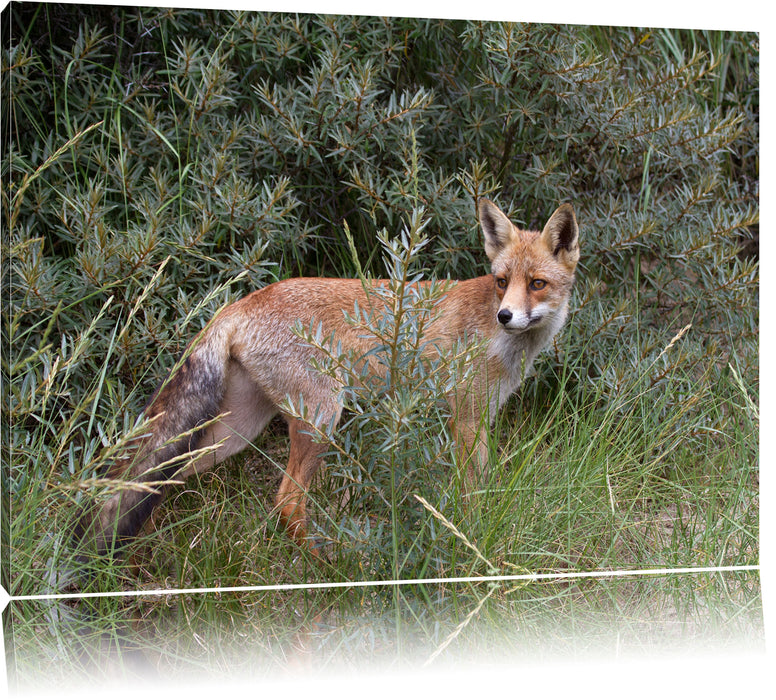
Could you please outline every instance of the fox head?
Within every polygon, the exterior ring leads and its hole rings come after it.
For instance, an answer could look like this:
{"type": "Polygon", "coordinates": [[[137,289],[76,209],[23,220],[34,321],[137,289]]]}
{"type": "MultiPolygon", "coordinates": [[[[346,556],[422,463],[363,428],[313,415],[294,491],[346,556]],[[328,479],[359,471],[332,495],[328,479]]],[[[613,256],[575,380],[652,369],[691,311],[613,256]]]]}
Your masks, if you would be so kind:
{"type": "Polygon", "coordinates": [[[522,333],[529,330],[552,326],[557,330],[564,321],[576,266],[579,259],[579,233],[574,211],[570,203],[562,204],[552,215],[541,232],[520,230],[497,206],[487,199],[480,199],[478,207],[480,223],[484,234],[484,247],[492,265],[495,293],[499,302],[496,319],[500,327],[509,333],[522,333]]]}

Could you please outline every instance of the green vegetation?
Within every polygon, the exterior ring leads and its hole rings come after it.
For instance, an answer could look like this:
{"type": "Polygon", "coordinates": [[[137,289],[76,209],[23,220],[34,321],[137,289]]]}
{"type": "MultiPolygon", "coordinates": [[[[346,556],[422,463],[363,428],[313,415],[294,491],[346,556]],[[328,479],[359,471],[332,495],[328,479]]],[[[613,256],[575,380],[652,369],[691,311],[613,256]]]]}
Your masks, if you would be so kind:
{"type": "MultiPolygon", "coordinates": [[[[298,275],[372,275],[464,278],[488,272],[475,214],[475,198],[490,196],[519,224],[537,229],[561,201],[573,201],[581,228],[582,258],[569,323],[494,424],[490,468],[473,508],[464,509],[435,393],[439,379],[414,360],[423,301],[404,289],[398,300],[407,310],[374,323],[415,322],[399,327],[392,400],[377,388],[355,397],[331,444],[330,465],[311,496],[314,532],[326,546],[328,562],[317,564],[278,531],[270,500],[286,457],[282,425],[276,424],[243,454],[176,491],[130,554],[130,566],[106,563],[93,586],[105,590],[175,588],[683,566],[758,564],[758,36],[753,34],[13,3],[6,9],[3,53],[2,266],[2,422],[4,587],[14,596],[46,593],[51,562],[67,561],[66,537],[80,503],[119,486],[96,482],[100,469],[122,452],[146,400],[193,336],[221,306],[274,279],[298,275]]],[[[482,602],[485,587],[440,587],[358,591],[377,613],[387,606],[396,629],[411,622],[438,644],[482,602]],[[431,608],[448,626],[428,622],[431,608]]],[[[734,609],[725,620],[744,627],[759,614],[759,583],[723,588],[734,609]]],[[[513,610],[513,594],[498,589],[481,609],[494,619],[513,610]]]]}

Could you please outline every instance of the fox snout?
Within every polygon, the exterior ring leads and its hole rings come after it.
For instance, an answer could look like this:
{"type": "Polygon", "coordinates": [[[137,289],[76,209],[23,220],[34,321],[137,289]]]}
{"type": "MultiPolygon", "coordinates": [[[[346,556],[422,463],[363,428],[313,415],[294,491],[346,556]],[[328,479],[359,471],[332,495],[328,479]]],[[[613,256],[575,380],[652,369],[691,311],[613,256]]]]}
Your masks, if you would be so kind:
{"type": "Polygon", "coordinates": [[[498,310],[497,317],[498,321],[505,330],[512,331],[522,331],[540,324],[544,318],[545,314],[535,309],[524,312],[515,312],[505,307],[503,307],[498,310]]]}

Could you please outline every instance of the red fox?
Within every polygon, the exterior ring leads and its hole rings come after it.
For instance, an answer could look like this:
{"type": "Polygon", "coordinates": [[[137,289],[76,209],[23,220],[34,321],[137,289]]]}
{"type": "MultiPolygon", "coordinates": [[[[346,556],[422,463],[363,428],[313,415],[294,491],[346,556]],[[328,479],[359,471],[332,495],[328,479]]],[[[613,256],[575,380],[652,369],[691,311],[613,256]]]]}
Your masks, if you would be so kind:
{"type": "MultiPolygon", "coordinates": [[[[75,528],[76,542],[87,541],[100,553],[112,552],[137,534],[168,487],[136,488],[204,472],[247,446],[289,400],[316,408],[316,423],[336,423],[342,411],[336,380],[312,368],[317,351],[295,333],[295,326],[316,327],[359,357],[370,350],[375,342],[344,319],[356,307],[369,308],[368,294],[359,279],[296,278],[271,284],[225,307],[197,337],[177,368],[154,394],[144,411],[151,432],[138,439],[133,455],[111,466],[106,476],[136,483],[82,513],[75,528]],[[204,445],[214,448],[191,461],[186,455],[204,445]]],[[[463,395],[451,397],[451,427],[461,458],[472,469],[485,463],[488,422],[519,385],[538,353],[546,347],[565,321],[579,253],[578,226],[572,206],[564,203],[554,212],[541,232],[521,230],[490,200],[480,199],[477,212],[493,274],[450,284],[436,305],[437,314],[425,333],[441,348],[449,347],[462,338],[479,338],[483,345],[481,361],[463,395]]],[[[300,544],[306,543],[306,492],[321,463],[325,446],[313,439],[310,424],[287,414],[291,454],[275,500],[280,519],[288,533],[300,544]]]]}

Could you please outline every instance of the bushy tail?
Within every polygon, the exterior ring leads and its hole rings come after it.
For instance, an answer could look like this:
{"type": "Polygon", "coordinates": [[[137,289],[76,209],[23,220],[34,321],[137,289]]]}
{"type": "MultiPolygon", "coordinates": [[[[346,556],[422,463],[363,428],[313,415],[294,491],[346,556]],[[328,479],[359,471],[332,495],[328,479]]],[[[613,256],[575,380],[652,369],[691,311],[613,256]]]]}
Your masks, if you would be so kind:
{"type": "Polygon", "coordinates": [[[183,456],[196,449],[202,433],[200,426],[217,416],[224,393],[228,349],[218,333],[209,333],[198,339],[184,354],[185,358],[162,384],[147,405],[143,413],[149,420],[150,432],[138,440],[137,448],[131,457],[109,466],[104,474],[106,478],[126,481],[126,485],[106,501],[90,505],[81,513],[74,531],[74,540],[82,558],[88,550],[99,554],[114,553],[137,534],[166,493],[170,483],[186,461],[183,456]]]}

